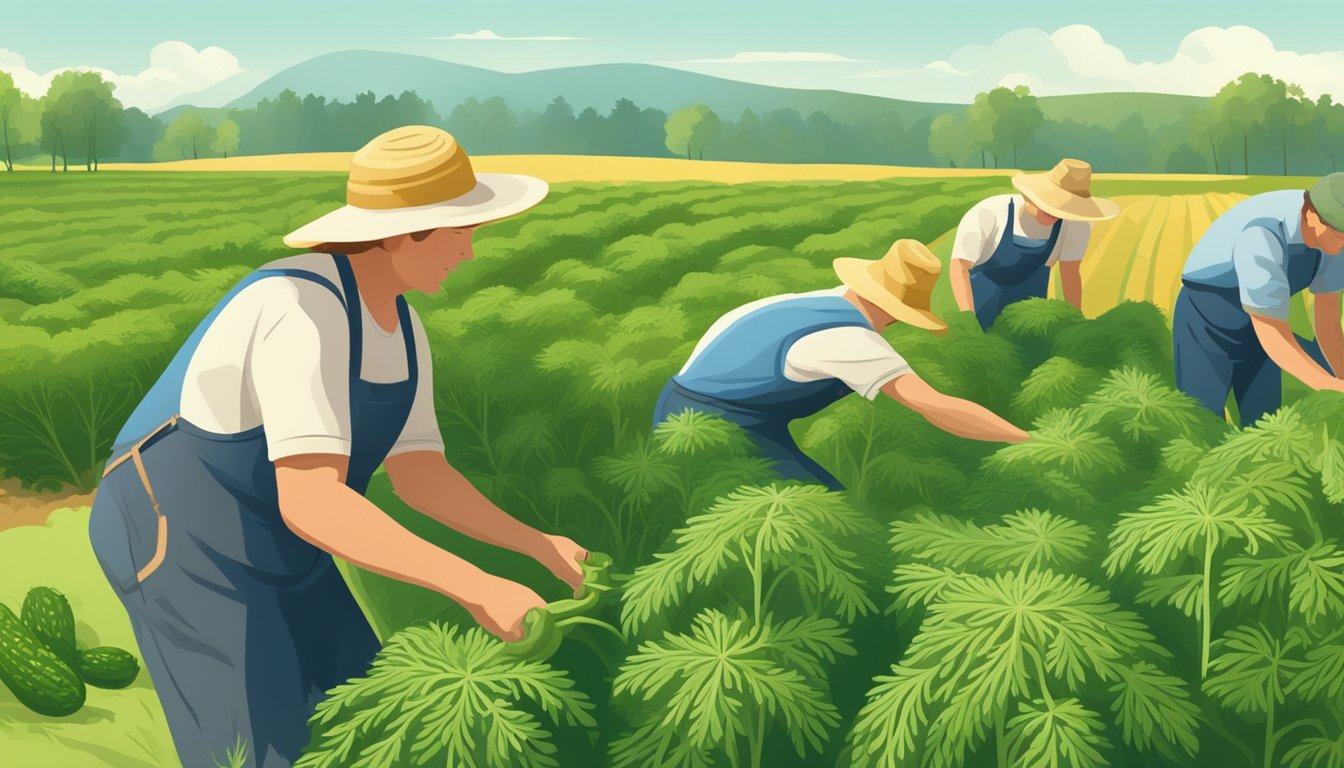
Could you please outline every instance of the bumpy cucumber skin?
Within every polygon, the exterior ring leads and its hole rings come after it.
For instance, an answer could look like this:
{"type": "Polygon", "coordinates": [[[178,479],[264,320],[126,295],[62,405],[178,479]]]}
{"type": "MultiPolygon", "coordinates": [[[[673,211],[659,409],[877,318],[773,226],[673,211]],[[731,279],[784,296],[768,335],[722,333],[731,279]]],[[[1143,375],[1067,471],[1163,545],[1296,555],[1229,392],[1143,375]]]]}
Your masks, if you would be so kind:
{"type": "Polygon", "coordinates": [[[106,689],[118,689],[127,687],[135,680],[139,673],[139,663],[135,656],[120,648],[112,647],[100,647],[79,651],[79,661],[76,668],[83,680],[89,685],[106,689]]]}
{"type": "Polygon", "coordinates": [[[72,609],[62,593],[49,587],[35,587],[28,592],[21,609],[21,621],[37,639],[69,665],[73,667],[78,663],[79,656],[75,636],[75,626],[72,609]]]}
{"type": "Polygon", "coordinates": [[[59,717],[69,715],[79,710],[85,702],[86,689],[83,681],[69,665],[37,639],[7,606],[0,604],[0,680],[18,700],[34,712],[48,716],[59,717]]]}

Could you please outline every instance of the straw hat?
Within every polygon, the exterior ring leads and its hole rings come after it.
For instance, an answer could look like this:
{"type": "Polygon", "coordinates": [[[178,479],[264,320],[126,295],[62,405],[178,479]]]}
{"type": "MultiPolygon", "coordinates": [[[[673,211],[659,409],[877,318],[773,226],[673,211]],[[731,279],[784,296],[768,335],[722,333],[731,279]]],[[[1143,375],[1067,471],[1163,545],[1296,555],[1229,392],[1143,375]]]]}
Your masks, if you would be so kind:
{"type": "Polygon", "coordinates": [[[547,182],[534,177],[512,174],[474,174],[468,155],[449,132],[431,126],[411,125],[382,133],[352,155],[345,206],[308,223],[283,238],[285,244],[300,249],[327,242],[344,243],[373,241],[401,234],[446,227],[465,227],[501,219],[521,212],[539,203],[548,192],[547,182]]]}
{"type": "Polygon", "coordinates": [[[1037,174],[1019,174],[1012,178],[1012,184],[1032,202],[1047,213],[1065,220],[1098,221],[1112,218],[1118,214],[1120,209],[1118,204],[1106,199],[1092,197],[1090,191],[1092,168],[1087,162],[1074,159],[1062,159],[1050,172],[1037,174]]]}
{"type": "Polygon", "coordinates": [[[930,310],[933,289],[942,268],[941,262],[925,245],[915,240],[903,239],[896,241],[881,259],[865,259],[845,257],[834,260],[833,267],[841,281],[860,296],[874,304],[898,321],[939,334],[945,333],[948,325],[930,310]]]}

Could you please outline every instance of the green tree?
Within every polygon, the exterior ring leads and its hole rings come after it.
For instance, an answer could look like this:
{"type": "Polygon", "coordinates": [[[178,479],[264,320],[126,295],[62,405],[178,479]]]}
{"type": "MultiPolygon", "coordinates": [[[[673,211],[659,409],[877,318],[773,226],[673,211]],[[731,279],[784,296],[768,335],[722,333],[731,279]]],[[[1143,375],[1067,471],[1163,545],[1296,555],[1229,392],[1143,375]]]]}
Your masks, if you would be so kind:
{"type": "Polygon", "coordinates": [[[127,139],[118,158],[134,162],[149,161],[153,159],[153,147],[162,137],[166,126],[158,119],[149,115],[138,109],[133,107],[125,110],[124,121],[127,139]]]}
{"type": "Polygon", "coordinates": [[[1291,134],[1295,134],[1308,125],[1314,116],[1309,102],[1305,102],[1302,88],[1263,74],[1262,81],[1264,86],[1259,103],[1266,131],[1271,137],[1277,135],[1280,140],[1282,174],[1287,176],[1289,163],[1288,154],[1291,134]]]}
{"type": "Polygon", "coordinates": [[[211,151],[222,154],[226,159],[230,152],[236,151],[240,142],[240,130],[238,124],[233,120],[226,118],[215,127],[215,136],[209,147],[211,151]]]}
{"type": "Polygon", "coordinates": [[[164,137],[154,148],[154,159],[160,161],[183,159],[198,159],[202,151],[207,151],[215,141],[215,131],[209,127],[196,110],[186,110],[167,126],[164,137]]]}
{"type": "Polygon", "coordinates": [[[718,141],[722,133],[722,124],[720,118],[705,104],[697,104],[676,111],[670,114],[665,125],[665,145],[671,151],[678,154],[685,153],[687,159],[693,159],[695,152],[702,160],[705,147],[718,141]]]}
{"type": "Polygon", "coordinates": [[[1246,73],[1236,80],[1228,83],[1212,98],[1211,106],[1218,120],[1242,140],[1243,172],[1249,175],[1249,138],[1252,133],[1261,133],[1264,129],[1263,103],[1269,83],[1263,78],[1253,73],[1246,73]]]}
{"type": "Polygon", "coordinates": [[[67,171],[72,148],[84,145],[87,171],[97,170],[99,156],[114,156],[126,137],[122,122],[122,105],[111,95],[115,86],[94,72],[66,71],[55,76],[43,100],[42,124],[43,128],[43,142],[50,147],[52,154],[52,170],[55,171],[55,154],[61,153],[63,170],[67,171]]]}
{"type": "Polygon", "coordinates": [[[1001,156],[1012,150],[1014,167],[1016,166],[1018,150],[1030,142],[1035,133],[1044,123],[1044,117],[1034,97],[1026,86],[1018,86],[1012,89],[1001,87],[977,94],[975,101],[967,110],[968,130],[973,146],[994,156],[996,169],[1001,156]]]}
{"type": "Polygon", "coordinates": [[[14,171],[13,155],[16,150],[37,140],[40,133],[40,108],[34,100],[15,87],[11,75],[0,70],[0,142],[3,142],[3,159],[6,170],[14,171]]]}
{"type": "Polygon", "coordinates": [[[943,114],[934,119],[930,126],[928,144],[929,152],[936,157],[947,162],[948,166],[953,168],[958,167],[958,160],[965,157],[969,148],[966,122],[951,114],[943,114]]]}

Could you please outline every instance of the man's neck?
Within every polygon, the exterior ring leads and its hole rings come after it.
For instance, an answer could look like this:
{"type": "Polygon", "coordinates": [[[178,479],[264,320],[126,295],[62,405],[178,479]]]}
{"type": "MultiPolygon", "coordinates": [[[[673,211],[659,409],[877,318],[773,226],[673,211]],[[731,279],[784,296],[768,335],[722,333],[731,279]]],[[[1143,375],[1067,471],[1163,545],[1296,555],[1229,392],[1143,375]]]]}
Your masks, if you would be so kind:
{"type": "Polygon", "coordinates": [[[350,263],[356,279],[360,296],[377,322],[385,329],[396,325],[395,308],[395,299],[410,288],[403,284],[388,266],[389,254],[378,249],[350,256],[350,263]]]}
{"type": "Polygon", "coordinates": [[[843,297],[856,307],[869,323],[874,330],[880,332],[887,326],[888,322],[879,322],[878,317],[878,311],[877,307],[860,296],[852,289],[847,289],[843,295],[843,297]]]}

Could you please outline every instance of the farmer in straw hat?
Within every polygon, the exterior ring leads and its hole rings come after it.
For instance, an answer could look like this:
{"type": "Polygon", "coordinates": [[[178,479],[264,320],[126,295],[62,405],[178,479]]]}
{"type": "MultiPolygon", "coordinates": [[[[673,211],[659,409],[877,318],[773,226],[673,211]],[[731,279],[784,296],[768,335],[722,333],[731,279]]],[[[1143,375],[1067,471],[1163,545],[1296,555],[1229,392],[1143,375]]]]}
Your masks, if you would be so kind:
{"type": "Polygon", "coordinates": [[[921,414],[935,426],[959,436],[988,441],[1021,442],[1029,435],[978,404],[938,393],[918,376],[879,332],[897,321],[940,334],[948,327],[929,309],[932,290],[942,267],[939,261],[921,242],[898,239],[881,259],[839,258],[833,266],[842,284],[839,288],[765,298],[733,310],[716,321],[699,342],[685,366],[668,381],[655,407],[654,427],[670,415],[689,409],[718,415],[741,426],[782,477],[818,483],[839,491],[839,481],[799,449],[788,431],[789,421],[810,416],[855,391],[871,401],[881,392],[921,414]]]}
{"type": "Polygon", "coordinates": [[[1059,264],[1065,300],[1081,310],[1082,288],[1079,268],[1087,247],[1092,222],[1113,218],[1120,209],[1114,202],[1090,196],[1091,166],[1079,160],[1063,159],[1049,173],[1016,175],[1011,181],[1020,193],[991,196],[972,207],[962,218],[955,237],[949,271],[954,298],[962,311],[974,311],[982,327],[988,329],[1007,305],[1025,299],[1046,296],[1052,265],[1059,264]]]}
{"type": "Polygon", "coordinates": [[[1252,196],[1229,209],[1213,223],[1196,244],[1186,262],[1173,315],[1173,346],[1177,386],[1218,416],[1223,416],[1229,392],[1234,393],[1241,425],[1248,426],[1281,405],[1283,370],[1316,390],[1344,391],[1344,382],[1337,377],[1344,369],[1344,332],[1341,328],[1341,292],[1344,288],[1344,258],[1338,257],[1344,246],[1344,173],[1335,173],[1319,179],[1310,190],[1282,190],[1252,196]],[[1289,328],[1289,300],[1306,288],[1315,296],[1313,315],[1316,340],[1305,340],[1289,328]]]}
{"type": "Polygon", "coordinates": [[[309,739],[306,722],[324,691],[366,671],[380,645],[333,563],[333,555],[380,574],[439,591],[463,605],[484,628],[506,639],[518,638],[524,612],[545,602],[531,589],[489,574],[409,533],[364,497],[372,474],[383,464],[398,496],[413,508],[468,535],[527,554],[572,586],[582,583],[577,561],[588,554],[571,540],[535,531],[496,508],[446,462],[434,412],[431,361],[424,328],[401,294],[411,290],[434,293],[460,262],[471,258],[474,227],[520,213],[542,201],[548,185],[527,175],[474,174],[468,155],[446,131],[410,125],[380,135],[353,155],[344,205],[287,235],[284,243],[309,252],[271,262],[241,280],[198,326],[120,431],[93,505],[89,532],[101,567],[125,606],[184,765],[215,766],[240,736],[249,751],[249,766],[289,766],[309,739]]]}

